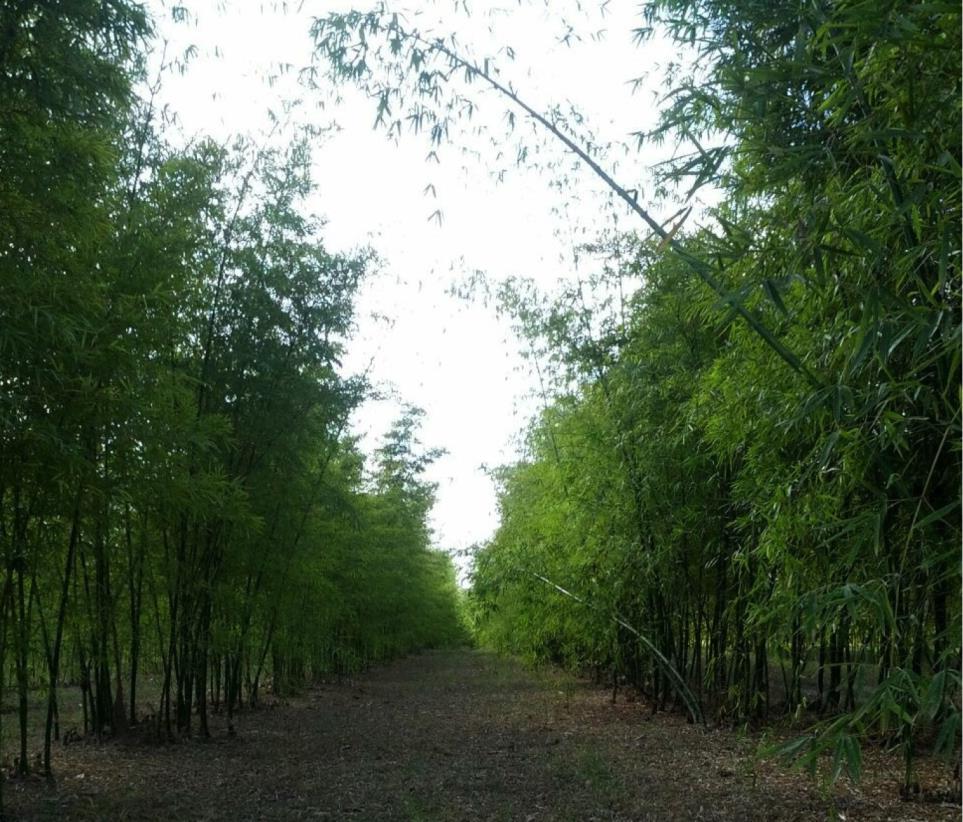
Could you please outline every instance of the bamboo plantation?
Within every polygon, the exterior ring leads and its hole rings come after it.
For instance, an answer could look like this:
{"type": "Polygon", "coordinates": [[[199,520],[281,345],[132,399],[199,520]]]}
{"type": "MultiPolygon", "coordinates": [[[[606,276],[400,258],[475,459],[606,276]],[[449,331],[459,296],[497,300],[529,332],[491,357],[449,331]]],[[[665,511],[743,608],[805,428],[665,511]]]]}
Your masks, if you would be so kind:
{"type": "Polygon", "coordinates": [[[860,774],[860,743],[881,738],[905,753],[904,789],[912,789],[914,748],[922,742],[955,757],[960,733],[960,13],[956,6],[908,2],[796,3],[660,0],[645,4],[636,37],[642,50],[656,28],[696,51],[691,74],[676,66],[659,123],[638,142],[675,140],[679,149],[656,173],[656,189],[682,209],[660,221],[606,170],[606,159],[576,118],[534,110],[523,91],[501,81],[494,59],[468,56],[455,38],[428,38],[388,13],[333,15],[317,23],[315,34],[336,78],[358,82],[379,102],[378,119],[399,133],[405,116],[439,143],[460,113],[472,116],[472,85],[500,95],[505,104],[581,160],[641,219],[638,231],[612,233],[577,251],[595,270],[549,298],[524,281],[502,283],[495,298],[526,341],[542,386],[543,410],[530,425],[527,457],[500,470],[501,527],[477,555],[471,596],[476,634],[492,647],[581,670],[595,669],[642,690],[655,707],[679,705],[700,721],[706,716],[734,723],[789,714],[810,729],[781,750],[812,765],[831,750],[837,773],[860,774]],[[721,203],[690,228],[688,198],[706,186],[721,192],[721,203]],[[385,62],[388,70],[368,71],[368,60],[385,62]]]}
{"type": "MultiPolygon", "coordinates": [[[[429,520],[437,489],[425,474],[442,452],[421,443],[422,410],[408,405],[369,455],[352,432],[352,417],[375,388],[342,366],[356,330],[359,289],[382,265],[373,250],[327,251],[322,218],[312,214],[312,156],[322,129],[304,125],[279,145],[280,118],[268,139],[176,141],[147,69],[153,22],[133,0],[28,0],[0,5],[0,699],[10,777],[53,773],[57,740],[69,733],[97,743],[137,732],[157,743],[210,737],[216,716],[230,736],[262,703],[423,650],[475,645],[564,670],[640,694],[651,713],[674,711],[711,728],[779,729],[765,754],[859,779],[867,749],[899,753],[903,796],[919,794],[918,757],[959,758],[961,721],[961,65],[959,5],[908,0],[652,0],[641,5],[635,34],[640,56],[657,33],[696,56],[667,74],[658,126],[636,135],[639,145],[674,144],[646,193],[627,186],[577,115],[543,111],[498,72],[514,55],[472,56],[458,38],[420,32],[387,8],[315,17],[305,94],[353,83],[367,93],[389,137],[426,137],[433,151],[458,135],[480,100],[506,108],[507,140],[556,149],[584,164],[633,220],[569,252],[581,270],[549,294],[521,276],[490,285],[493,306],[512,323],[538,383],[540,410],[528,425],[519,459],[495,470],[500,521],[492,537],[475,548],[468,591],[459,590],[452,558],[435,547],[429,520]],[[718,205],[694,209],[700,191],[718,205]]],[[[482,657],[427,657],[426,670],[486,683],[482,657]]]]}
{"type": "Polygon", "coordinates": [[[672,66],[658,125],[637,135],[639,145],[673,140],[677,151],[655,171],[656,200],[649,205],[610,173],[608,159],[577,116],[536,110],[521,89],[503,81],[496,63],[513,55],[471,56],[453,36],[430,38],[388,13],[333,15],[317,22],[314,33],[335,77],[358,83],[378,102],[378,121],[399,134],[405,118],[437,144],[460,117],[472,117],[475,87],[502,98],[512,128],[517,114],[577,158],[640,219],[638,230],[605,234],[575,253],[592,271],[550,296],[523,279],[498,285],[494,299],[527,341],[544,406],[529,428],[527,455],[499,472],[501,524],[477,555],[471,595],[475,631],[482,642],[504,651],[610,676],[642,690],[655,708],[676,705],[693,717],[738,724],[790,715],[806,732],[778,750],[813,767],[831,752],[834,774],[861,772],[861,743],[881,740],[905,755],[904,791],[914,790],[913,761],[918,744],[957,757],[960,729],[960,13],[954,5],[907,2],[758,3],[723,0],[658,0],[644,4],[635,36],[641,53],[656,31],[695,51],[691,67],[672,66]],[[692,196],[704,188],[718,192],[721,203],[690,222],[692,196]]]}
{"type": "Polygon", "coordinates": [[[310,192],[310,132],[297,136],[287,149],[263,149],[245,140],[226,147],[201,138],[184,150],[169,145],[151,95],[134,96],[132,88],[144,86],[141,53],[151,25],[138,4],[77,0],[3,5],[0,48],[0,535],[4,571],[0,597],[0,673],[18,699],[15,769],[24,774],[35,765],[28,743],[28,695],[40,687],[48,694],[40,769],[50,772],[51,741],[60,735],[61,684],[81,687],[82,723],[72,731],[99,737],[145,722],[159,738],[208,733],[209,711],[233,713],[257,702],[266,681],[276,694],[330,672],[350,672],[408,651],[459,640],[454,572],[448,557],[430,549],[427,520],[434,489],[421,475],[434,454],[418,445],[419,411],[404,413],[367,463],[347,429],[349,416],[368,391],[364,378],[342,376],[339,364],[352,325],[355,293],[372,264],[370,253],[329,254],[303,201],[310,192]],[[148,673],[158,684],[145,696],[141,682],[148,673]]]}
{"type": "Polygon", "coordinates": [[[737,724],[794,717],[799,734],[777,750],[814,767],[830,751],[834,774],[860,775],[862,743],[883,743],[904,753],[904,791],[918,790],[913,773],[916,746],[958,758],[960,723],[960,14],[956,7],[907,2],[814,4],[664,1],[648,5],[649,25],[662,24],[682,43],[694,44],[703,67],[699,77],[680,78],[656,131],[640,139],[677,138],[681,151],[661,170],[660,181],[692,191],[711,183],[725,193],[698,229],[687,228],[679,214],[654,237],[648,230],[607,236],[582,252],[595,268],[585,281],[549,299],[524,282],[507,283],[498,296],[545,378],[543,410],[530,425],[526,458],[501,470],[501,527],[477,557],[471,599],[481,641],[507,651],[613,677],[643,691],[655,709],[675,705],[697,718],[737,724]]]}

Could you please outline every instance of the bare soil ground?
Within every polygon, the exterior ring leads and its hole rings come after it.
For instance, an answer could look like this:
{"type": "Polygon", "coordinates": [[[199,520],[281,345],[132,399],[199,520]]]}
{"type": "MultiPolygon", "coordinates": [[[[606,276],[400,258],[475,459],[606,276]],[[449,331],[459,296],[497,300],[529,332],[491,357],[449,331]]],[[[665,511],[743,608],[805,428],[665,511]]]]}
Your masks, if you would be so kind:
{"type": "Polygon", "coordinates": [[[921,771],[925,801],[901,802],[898,797],[899,759],[879,751],[866,752],[866,776],[859,786],[841,783],[828,790],[807,777],[754,757],[759,740],[726,730],[706,731],[672,715],[654,715],[640,702],[610,701],[610,693],[555,671],[529,672],[516,663],[480,651],[432,652],[402,660],[353,680],[319,686],[276,706],[241,715],[236,738],[228,736],[222,719],[215,717],[212,739],[160,745],[132,739],[56,747],[54,783],[35,777],[5,782],[7,812],[24,819],[238,820],[243,819],[471,820],[821,820],[959,820],[960,806],[949,802],[951,773],[945,764],[924,761],[921,771]]]}

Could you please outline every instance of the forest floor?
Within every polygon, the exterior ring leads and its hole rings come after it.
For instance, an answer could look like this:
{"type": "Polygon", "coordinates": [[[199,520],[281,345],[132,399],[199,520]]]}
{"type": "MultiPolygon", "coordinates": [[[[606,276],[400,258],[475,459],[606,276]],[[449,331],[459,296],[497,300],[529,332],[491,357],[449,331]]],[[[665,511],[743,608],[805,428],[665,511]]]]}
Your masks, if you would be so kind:
{"type": "Polygon", "coordinates": [[[294,698],[239,716],[237,737],[228,736],[222,717],[213,717],[211,739],[161,745],[132,739],[56,746],[53,783],[36,776],[5,782],[7,812],[22,819],[163,819],[168,820],[311,819],[396,820],[770,820],[959,820],[960,805],[949,803],[951,774],[945,763],[922,762],[923,799],[901,803],[897,789],[901,762],[883,751],[866,751],[864,780],[857,787],[841,781],[831,790],[800,774],[754,757],[760,738],[727,730],[706,731],[673,714],[653,714],[643,703],[620,698],[612,705],[610,692],[556,671],[531,672],[514,662],[483,652],[467,650],[416,655],[352,679],[315,687],[294,698]]]}

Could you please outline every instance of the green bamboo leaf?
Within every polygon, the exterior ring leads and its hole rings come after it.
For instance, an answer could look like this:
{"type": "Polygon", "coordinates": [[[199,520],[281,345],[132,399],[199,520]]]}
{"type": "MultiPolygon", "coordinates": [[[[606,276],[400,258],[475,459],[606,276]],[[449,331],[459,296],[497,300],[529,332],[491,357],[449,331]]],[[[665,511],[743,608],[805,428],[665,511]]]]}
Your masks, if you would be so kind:
{"type": "Polygon", "coordinates": [[[763,281],[763,287],[769,299],[783,315],[788,317],[788,311],[779,293],[778,287],[768,278],[763,281]]]}
{"type": "Polygon", "coordinates": [[[934,749],[937,754],[945,756],[952,756],[955,752],[957,748],[961,730],[961,716],[959,711],[953,710],[940,725],[934,745],[934,749]]]}
{"type": "Polygon", "coordinates": [[[948,514],[957,509],[960,504],[960,500],[954,500],[929,514],[916,522],[916,528],[922,528],[939,521],[945,520],[948,514]]]}

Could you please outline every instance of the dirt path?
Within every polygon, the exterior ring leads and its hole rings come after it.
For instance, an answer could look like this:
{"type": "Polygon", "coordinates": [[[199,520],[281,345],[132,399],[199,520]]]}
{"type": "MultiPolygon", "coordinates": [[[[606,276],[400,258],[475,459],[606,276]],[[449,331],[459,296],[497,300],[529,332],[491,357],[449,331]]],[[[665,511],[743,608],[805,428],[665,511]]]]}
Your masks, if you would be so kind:
{"type": "Polygon", "coordinates": [[[7,807],[23,819],[140,819],[577,820],[750,819],[959,819],[959,806],[898,802],[895,788],[896,762],[884,757],[866,762],[878,775],[858,790],[842,787],[830,798],[805,778],[771,765],[753,765],[753,742],[726,731],[706,732],[672,716],[653,716],[639,703],[611,703],[608,694],[559,673],[529,673],[518,665],[479,651],[436,652],[406,659],[349,682],[318,687],[289,703],[243,715],[234,739],[215,721],[213,739],[161,746],[132,742],[58,747],[55,768],[59,778],[53,788],[38,778],[6,783],[7,807]]]}

